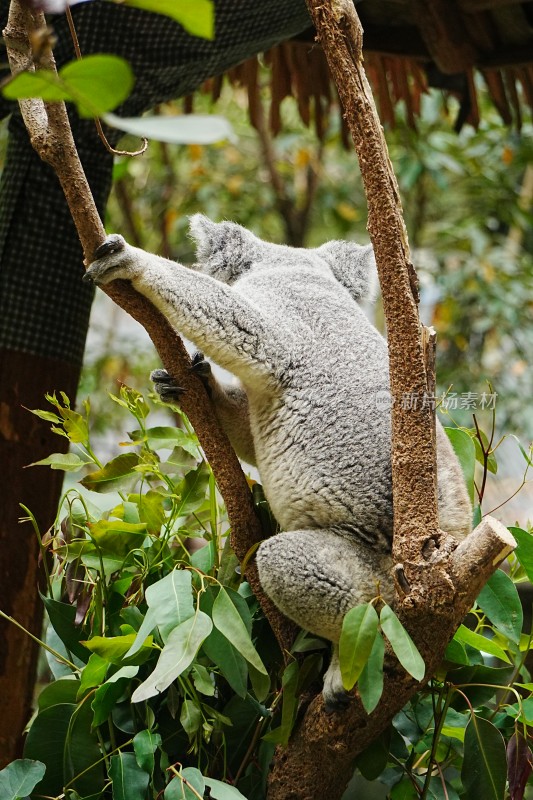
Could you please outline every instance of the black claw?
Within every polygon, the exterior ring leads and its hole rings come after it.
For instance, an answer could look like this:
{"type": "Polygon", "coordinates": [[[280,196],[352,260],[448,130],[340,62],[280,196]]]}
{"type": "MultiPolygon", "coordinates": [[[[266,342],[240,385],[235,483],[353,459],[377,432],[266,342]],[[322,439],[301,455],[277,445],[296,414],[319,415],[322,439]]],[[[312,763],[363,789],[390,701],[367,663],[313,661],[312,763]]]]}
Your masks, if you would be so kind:
{"type": "Polygon", "coordinates": [[[100,245],[96,249],[94,253],[93,259],[97,260],[113,253],[118,252],[124,249],[125,243],[123,237],[117,234],[114,234],[107,237],[107,239],[100,245]]]}
{"type": "Polygon", "coordinates": [[[194,355],[192,359],[192,363],[190,369],[195,374],[202,379],[210,377],[211,373],[211,366],[208,361],[205,360],[203,353],[198,351],[194,355]]]}

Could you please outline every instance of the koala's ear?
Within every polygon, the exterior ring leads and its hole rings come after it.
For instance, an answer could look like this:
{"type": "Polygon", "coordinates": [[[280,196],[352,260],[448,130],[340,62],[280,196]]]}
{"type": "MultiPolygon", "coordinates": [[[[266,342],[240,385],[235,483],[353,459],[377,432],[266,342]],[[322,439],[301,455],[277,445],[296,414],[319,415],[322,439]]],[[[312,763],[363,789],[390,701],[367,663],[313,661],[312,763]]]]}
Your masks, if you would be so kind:
{"type": "Polygon", "coordinates": [[[355,300],[366,299],[374,300],[379,288],[379,284],[372,245],[363,246],[354,242],[338,241],[331,241],[316,249],[317,254],[327,262],[335,277],[350,293],[355,300]]]}
{"type": "Polygon", "coordinates": [[[231,283],[250,267],[257,253],[258,240],[255,236],[244,228],[232,222],[226,222],[215,223],[202,214],[196,214],[190,217],[190,233],[197,245],[197,260],[203,270],[214,277],[224,282],[231,283]]]}

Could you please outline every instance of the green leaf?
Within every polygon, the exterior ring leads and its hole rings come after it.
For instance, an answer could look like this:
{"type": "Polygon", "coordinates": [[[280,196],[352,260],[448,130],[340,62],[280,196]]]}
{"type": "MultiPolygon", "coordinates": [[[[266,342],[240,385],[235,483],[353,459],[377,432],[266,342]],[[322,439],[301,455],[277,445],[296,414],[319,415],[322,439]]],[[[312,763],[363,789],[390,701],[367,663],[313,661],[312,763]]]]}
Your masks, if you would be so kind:
{"type": "Polygon", "coordinates": [[[135,753],[120,753],[113,755],[110,760],[109,776],[112,782],[113,796],[113,800],[145,800],[150,777],[137,763],[135,753]]]}
{"type": "Polygon", "coordinates": [[[172,572],[146,589],[146,598],[148,606],[148,610],[144,620],[127,655],[129,658],[140,649],[149,633],[157,626],[164,642],[166,642],[171,631],[183,622],[194,615],[194,607],[192,593],[192,579],[190,570],[173,570],[172,572]]]}
{"type": "Polygon", "coordinates": [[[75,606],[57,601],[52,598],[41,596],[52,626],[61,640],[70,652],[84,662],[88,660],[89,656],[89,652],[80,642],[83,632],[75,623],[76,610],[75,606]]]}
{"type": "Polygon", "coordinates": [[[164,800],[198,800],[198,797],[204,797],[205,789],[205,785],[204,778],[198,769],[190,767],[181,770],[179,774],[175,776],[167,786],[164,793],[164,800]]]}
{"type": "Polygon", "coordinates": [[[361,701],[367,713],[370,714],[376,707],[381,697],[383,690],[383,668],[385,647],[383,637],[379,635],[375,637],[370,656],[361,673],[358,683],[358,689],[361,701]]]}
{"type": "Polygon", "coordinates": [[[202,664],[195,664],[192,669],[191,674],[196,690],[206,696],[214,696],[215,692],[215,685],[212,677],[208,670],[202,664]]]}
{"type": "Polygon", "coordinates": [[[69,678],[62,678],[49,683],[40,693],[38,699],[38,708],[40,712],[47,708],[63,703],[75,703],[80,686],[80,681],[69,678]]]}
{"type": "Polygon", "coordinates": [[[466,728],[464,743],[464,757],[461,774],[464,791],[462,797],[466,800],[503,800],[505,791],[506,777],[507,768],[505,743],[501,734],[493,724],[483,718],[472,715],[471,719],[466,728]]]}
{"type": "Polygon", "coordinates": [[[13,761],[0,771],[0,797],[4,800],[19,800],[28,796],[43,777],[45,773],[46,767],[42,762],[28,759],[18,759],[13,761]]]}
{"type": "Polygon", "coordinates": [[[452,428],[446,427],[445,430],[451,443],[462,469],[471,502],[474,503],[475,490],[474,481],[474,477],[476,457],[476,452],[474,443],[470,435],[463,430],[456,428],[452,428]]]}
{"type": "Polygon", "coordinates": [[[356,762],[357,767],[365,779],[369,781],[374,781],[379,777],[386,767],[388,762],[391,736],[389,729],[383,733],[376,739],[357,757],[356,762]]]}
{"type": "Polygon", "coordinates": [[[62,418],[63,426],[71,443],[88,443],[89,435],[87,420],[80,414],[68,408],[61,407],[59,410],[62,418]]]}
{"type": "Polygon", "coordinates": [[[138,670],[138,666],[127,666],[120,669],[103,684],[97,688],[93,696],[91,706],[94,715],[93,722],[94,727],[98,726],[104,723],[112,712],[131,679],[136,676],[138,670]]]}
{"type": "Polygon", "coordinates": [[[378,629],[378,616],[372,604],[368,603],[350,609],[344,617],[339,644],[339,659],[343,685],[346,690],[350,690],[356,683],[370,655],[378,629]]]}
{"type": "Polygon", "coordinates": [[[65,783],[72,783],[72,787],[82,797],[88,797],[104,787],[104,772],[102,760],[102,754],[96,733],[92,728],[93,716],[89,701],[85,698],[76,708],[69,720],[69,724],[64,746],[63,762],[65,783]]]}
{"type": "MultiPolygon", "coordinates": [[[[60,70],[58,75],[49,70],[42,70],[20,73],[4,87],[3,94],[10,100],[39,97],[46,101],[73,101],[81,117],[93,117],[102,115],[119,105],[129,94],[133,85],[133,73],[128,63],[123,59],[115,55],[95,54],[68,63],[60,70]]],[[[60,409],[61,416],[68,409],[60,409]]]]}
{"type": "Polygon", "coordinates": [[[212,618],[215,626],[236,648],[247,661],[264,674],[268,674],[252,642],[242,618],[224,588],[222,586],[213,604],[212,618]]]}
{"type": "MultiPolygon", "coordinates": [[[[199,460],[200,454],[197,438],[180,428],[169,426],[156,426],[145,430],[144,432],[140,430],[134,430],[128,434],[132,441],[138,444],[146,442],[150,448],[157,451],[161,449],[172,449],[177,446],[182,448],[199,460]]],[[[139,123],[146,118],[138,118],[139,123]]],[[[121,122],[126,121],[121,118],[121,122]]],[[[159,116],[154,119],[160,119],[159,116]]]]}
{"type": "Polygon", "coordinates": [[[493,640],[472,631],[465,626],[461,625],[453,638],[470,645],[480,651],[494,656],[508,663],[511,663],[509,658],[505,651],[497,644],[493,640]]]}
{"type": "Polygon", "coordinates": [[[533,535],[518,527],[509,527],[509,530],[517,542],[517,547],[514,553],[527,575],[530,582],[533,582],[533,535]]]}
{"type": "Polygon", "coordinates": [[[444,656],[445,660],[458,664],[467,665],[471,663],[468,657],[464,646],[457,640],[454,639],[448,643],[444,656]]]}
{"type": "Polygon", "coordinates": [[[24,746],[24,757],[40,761],[46,765],[46,772],[42,780],[37,784],[35,793],[55,797],[62,793],[64,785],[63,758],[65,742],[68,732],[70,719],[76,708],[76,704],[59,704],[46,709],[35,717],[30,727],[24,746]]]}
{"type": "MultiPolygon", "coordinates": [[[[176,144],[192,144],[207,145],[226,140],[232,142],[236,142],[237,138],[232,126],[228,120],[221,116],[192,114],[188,115],[125,117],[121,117],[114,114],[105,114],[104,121],[112,127],[131,134],[153,140],[176,144]]],[[[154,449],[169,447],[171,439],[167,439],[164,443],[148,443],[154,449]]],[[[194,450],[191,454],[198,459],[198,447],[193,444],[194,450]]],[[[179,445],[191,453],[190,447],[180,441],[179,445]]],[[[182,435],[186,435],[184,431],[176,428],[182,435]]]]}
{"type": "Polygon", "coordinates": [[[133,745],[137,762],[140,768],[152,776],[155,766],[155,752],[162,744],[162,740],[160,734],[147,729],[136,734],[133,740],[133,745]]]}
{"type": "Polygon", "coordinates": [[[202,646],[205,653],[212,662],[217,665],[225,679],[226,679],[233,690],[239,697],[244,698],[247,692],[247,686],[248,668],[247,663],[243,656],[239,653],[227,638],[214,627],[210,634],[204,642],[202,646]]]}
{"type": "MultiPolygon", "coordinates": [[[[94,636],[90,639],[84,642],[88,650],[99,655],[103,659],[110,663],[122,666],[125,661],[134,661],[127,656],[136,637],[136,634],[127,634],[122,636],[110,637],[94,636]]],[[[140,649],[145,651],[140,659],[135,660],[134,664],[141,663],[154,652],[151,646],[152,639],[149,637],[145,645],[140,649]]]]}
{"type": "Polygon", "coordinates": [[[293,661],[287,665],[284,671],[282,679],[282,713],[281,726],[269,732],[263,739],[267,741],[286,746],[288,742],[295,722],[298,705],[298,699],[296,693],[299,669],[297,661],[293,661]]]}
{"type": "Polygon", "coordinates": [[[38,465],[49,466],[53,469],[68,472],[73,472],[77,471],[86,465],[93,462],[87,461],[83,461],[77,454],[71,453],[54,453],[49,456],[36,462],[33,462],[27,466],[36,466],[38,465]]]}
{"type": "Polygon", "coordinates": [[[110,461],[101,469],[87,475],[80,483],[87,489],[100,493],[104,493],[123,490],[127,491],[131,490],[140,477],[135,468],[139,462],[139,456],[135,453],[127,453],[118,456],[110,461]]]}
{"type": "Polygon", "coordinates": [[[176,488],[176,493],[180,496],[180,501],[177,505],[177,516],[187,516],[198,509],[205,501],[207,488],[209,481],[210,474],[208,469],[203,462],[195,469],[188,472],[176,488]]]}
{"type": "Polygon", "coordinates": [[[201,709],[197,703],[189,699],[185,699],[182,705],[180,715],[180,722],[183,728],[189,737],[189,741],[192,741],[202,724],[202,713],[201,709]]]}
{"type": "Polygon", "coordinates": [[[56,424],[61,423],[61,418],[54,413],[42,410],[34,409],[28,409],[31,413],[40,418],[46,421],[52,422],[56,424]]]}
{"type": "Polygon", "coordinates": [[[109,666],[109,662],[96,653],[93,653],[89,659],[81,674],[81,679],[77,696],[78,700],[86,694],[87,690],[104,683],[109,666]]]}
{"type": "Polygon", "coordinates": [[[421,681],[425,674],[425,664],[416,646],[407,632],[390,606],[385,605],[382,609],[380,615],[380,622],[382,630],[389,641],[396,656],[406,671],[416,680],[421,681]]]}
{"type": "Polygon", "coordinates": [[[245,796],[235,787],[218,780],[208,777],[204,777],[205,785],[209,787],[211,796],[215,800],[246,800],[245,796]]]}
{"type": "Polygon", "coordinates": [[[477,604],[499,632],[515,643],[519,645],[523,622],[522,605],[515,585],[508,575],[498,568],[491,576],[477,598],[477,604]]]}
{"type": "Polygon", "coordinates": [[[147,532],[145,523],[130,523],[119,520],[100,520],[97,522],[89,525],[90,535],[104,555],[124,559],[131,551],[142,547],[147,532]]]}
{"type": "Polygon", "coordinates": [[[215,23],[215,10],[213,0],[196,0],[192,6],[189,0],[127,0],[127,5],[148,11],[169,16],[181,25],[189,34],[210,40],[214,39],[215,33],[214,27],[215,23]]]}
{"type": "Polygon", "coordinates": [[[212,629],[212,623],[209,617],[201,611],[197,611],[195,615],[187,619],[172,630],[162,651],[154,671],[136,690],[132,696],[132,702],[140,702],[163,692],[182,672],[188,668],[194,659],[199,648],[212,629]]]}

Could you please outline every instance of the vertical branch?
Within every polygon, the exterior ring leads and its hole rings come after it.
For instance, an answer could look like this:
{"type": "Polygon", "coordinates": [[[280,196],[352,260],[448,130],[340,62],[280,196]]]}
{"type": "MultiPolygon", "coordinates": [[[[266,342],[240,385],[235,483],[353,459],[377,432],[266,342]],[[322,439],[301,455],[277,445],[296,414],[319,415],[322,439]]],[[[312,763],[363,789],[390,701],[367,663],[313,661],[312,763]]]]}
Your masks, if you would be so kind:
{"type": "Polygon", "coordinates": [[[394,513],[394,560],[405,563],[416,561],[427,539],[438,537],[435,464],[433,442],[434,413],[427,401],[427,382],[423,343],[417,305],[418,297],[415,272],[411,262],[399,191],[379,119],[363,65],[362,42],[363,32],[351,0],[306,0],[344,109],[344,117],[353,139],[359,162],[368,204],[368,228],[374,248],[382,292],[388,339],[391,391],[393,400],[392,425],[392,454],[394,513]],[[409,394],[417,403],[404,404],[401,400],[409,394]]]}

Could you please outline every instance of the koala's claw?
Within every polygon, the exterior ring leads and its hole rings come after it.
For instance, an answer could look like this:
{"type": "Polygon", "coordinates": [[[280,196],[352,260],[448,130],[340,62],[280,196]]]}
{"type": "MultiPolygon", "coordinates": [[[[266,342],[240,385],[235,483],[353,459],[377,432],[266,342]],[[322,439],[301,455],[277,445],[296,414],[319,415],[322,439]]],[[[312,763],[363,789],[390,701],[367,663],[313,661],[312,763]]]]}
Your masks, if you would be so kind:
{"type": "Polygon", "coordinates": [[[327,715],[334,713],[345,711],[348,707],[350,703],[350,696],[345,692],[342,694],[332,695],[324,699],[324,709],[327,715]]]}
{"type": "Polygon", "coordinates": [[[125,248],[126,242],[122,236],[118,234],[110,234],[102,244],[97,247],[94,253],[93,258],[94,261],[107,256],[113,253],[119,252],[125,248]]]}
{"type": "Polygon", "coordinates": [[[152,370],[150,378],[154,385],[154,389],[162,401],[166,403],[179,404],[181,397],[185,390],[181,387],[177,385],[167,371],[163,369],[152,370]]]}
{"type": "Polygon", "coordinates": [[[192,363],[190,369],[202,382],[209,396],[212,397],[212,392],[210,382],[212,375],[211,365],[205,358],[203,353],[197,350],[192,359],[192,363]]]}
{"type": "MultiPolygon", "coordinates": [[[[113,234],[108,236],[104,242],[95,250],[93,262],[89,266],[85,274],[82,279],[85,282],[91,282],[97,285],[104,285],[117,278],[122,276],[120,271],[124,272],[124,267],[128,266],[128,259],[124,257],[127,246],[123,237],[118,234],[113,234]]],[[[128,278],[131,277],[127,274],[123,276],[128,278]]]]}

